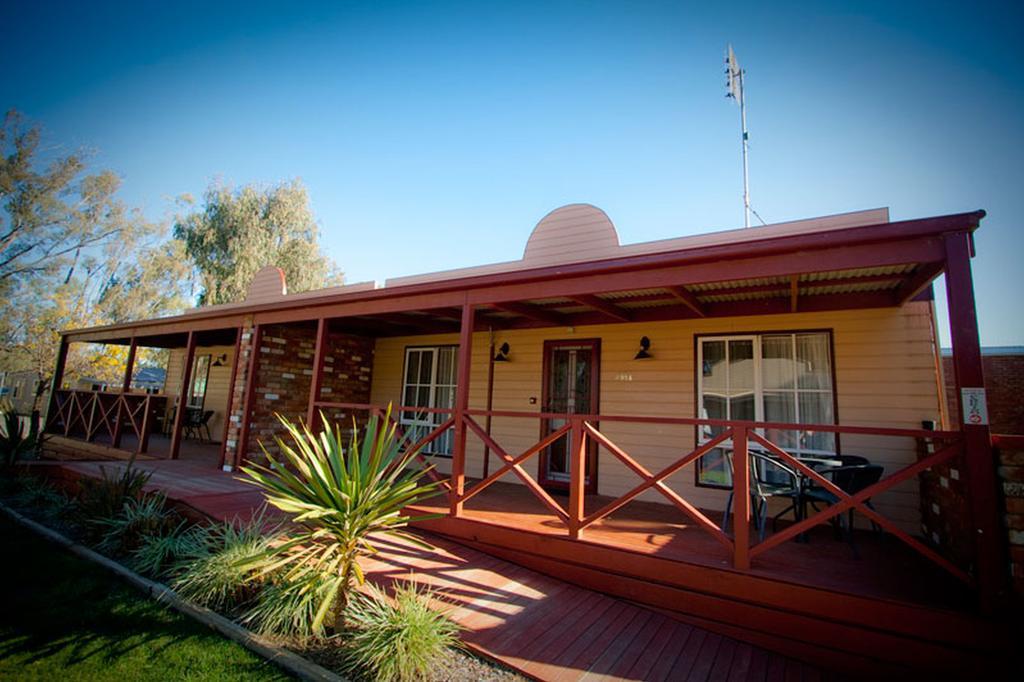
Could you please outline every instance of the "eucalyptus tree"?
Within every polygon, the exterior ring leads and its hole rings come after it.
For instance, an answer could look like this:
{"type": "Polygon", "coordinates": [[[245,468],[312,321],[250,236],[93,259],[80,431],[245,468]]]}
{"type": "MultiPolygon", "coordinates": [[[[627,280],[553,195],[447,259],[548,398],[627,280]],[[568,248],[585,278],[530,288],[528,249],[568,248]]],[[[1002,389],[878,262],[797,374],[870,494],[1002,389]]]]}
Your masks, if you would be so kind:
{"type": "Polygon", "coordinates": [[[264,266],[271,265],[283,268],[290,291],[301,292],[341,282],[342,278],[334,262],[322,253],[319,243],[319,229],[309,205],[308,192],[299,180],[268,187],[249,185],[234,189],[216,182],[207,189],[199,206],[188,195],[179,199],[187,211],[175,220],[174,235],[184,243],[186,253],[194,265],[200,287],[199,304],[206,305],[234,302],[244,299],[247,288],[255,273],[264,266]]]}

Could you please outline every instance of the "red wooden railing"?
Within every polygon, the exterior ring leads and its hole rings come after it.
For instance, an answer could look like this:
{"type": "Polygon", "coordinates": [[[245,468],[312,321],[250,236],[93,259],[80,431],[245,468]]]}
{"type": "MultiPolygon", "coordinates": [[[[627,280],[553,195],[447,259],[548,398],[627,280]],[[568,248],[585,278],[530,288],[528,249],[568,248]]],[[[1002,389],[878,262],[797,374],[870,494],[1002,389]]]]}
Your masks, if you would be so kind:
{"type": "Polygon", "coordinates": [[[121,393],[60,389],[55,394],[54,411],[48,421],[46,431],[91,442],[101,435],[106,435],[112,447],[119,448],[126,429],[135,435],[137,440],[136,453],[144,453],[148,450],[149,438],[153,428],[156,412],[166,405],[166,397],[144,394],[121,393]]]}
{"type": "MultiPolygon", "coordinates": [[[[848,426],[716,420],[708,419],[605,415],[584,415],[469,409],[460,416],[465,428],[474,433],[488,450],[502,461],[501,467],[456,496],[453,488],[449,487],[454,515],[462,504],[481,493],[511,471],[566,528],[568,536],[579,539],[585,529],[618,510],[648,490],[654,490],[728,550],[735,568],[748,569],[753,559],[820,524],[826,523],[852,508],[932,562],[967,583],[971,579],[965,571],[867,505],[868,501],[927,470],[964,454],[964,444],[961,432],[848,426]],[[927,439],[935,445],[933,452],[854,494],[847,493],[805,463],[761,434],[774,431],[810,431],[910,439],[927,439]],[[769,453],[834,495],[838,501],[752,545],[750,530],[751,514],[749,452],[751,445],[769,453]],[[727,534],[701,510],[666,483],[669,477],[706,456],[717,447],[727,447],[733,452],[733,534],[727,534]],[[656,472],[652,472],[599,429],[597,425],[621,423],[719,428],[722,432],[656,472]],[[587,516],[584,509],[585,479],[584,464],[589,445],[594,442],[638,476],[641,481],[633,488],[587,516]],[[559,504],[522,465],[561,438],[570,437],[570,484],[568,509],[559,504]],[[565,425],[513,456],[477,422],[478,417],[495,417],[566,420],[565,425]]],[[[435,439],[458,422],[459,416],[452,410],[396,406],[393,415],[406,411],[453,415],[411,447],[418,448],[435,439]]],[[[317,409],[363,410],[383,415],[384,407],[366,404],[316,402],[317,409]]]]}

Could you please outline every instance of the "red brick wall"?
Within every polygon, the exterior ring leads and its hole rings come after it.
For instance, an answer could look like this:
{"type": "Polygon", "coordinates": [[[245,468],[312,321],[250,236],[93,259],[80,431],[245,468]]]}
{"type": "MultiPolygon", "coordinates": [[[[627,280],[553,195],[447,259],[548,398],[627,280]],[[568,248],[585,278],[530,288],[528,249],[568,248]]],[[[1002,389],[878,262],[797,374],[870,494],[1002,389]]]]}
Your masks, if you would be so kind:
{"type": "MultiPolygon", "coordinates": [[[[247,447],[247,458],[258,460],[262,454],[261,443],[270,453],[278,450],[274,437],[284,434],[276,413],[292,421],[305,420],[312,380],[316,327],[307,325],[275,325],[264,327],[257,355],[257,368],[247,447]]],[[[333,332],[329,334],[325,355],[321,399],[337,402],[368,403],[370,399],[372,360],[375,342],[374,338],[333,332]]],[[[236,449],[245,391],[245,365],[241,365],[237,375],[228,441],[229,452],[233,454],[236,449]]],[[[346,429],[350,429],[351,415],[329,410],[326,415],[329,421],[340,421],[346,429]]],[[[254,338],[243,336],[242,361],[248,362],[248,349],[254,338]]],[[[356,415],[361,423],[366,415],[356,415]]]]}
{"type": "MultiPolygon", "coordinates": [[[[922,511],[926,535],[936,543],[947,557],[961,564],[972,550],[973,541],[969,527],[969,516],[962,484],[949,478],[948,466],[946,471],[922,474],[922,511]]],[[[990,427],[993,434],[1024,434],[1024,355],[983,355],[983,366],[990,427]]],[[[1024,600],[1024,451],[1000,447],[997,473],[1002,493],[1003,515],[1009,552],[1011,578],[1016,596],[1024,600]]],[[[951,427],[956,429],[960,411],[951,357],[942,357],[951,427]]]]}
{"type": "MultiPolygon", "coordinates": [[[[991,433],[1024,434],[1024,355],[987,355],[982,357],[991,433]]],[[[951,357],[942,357],[943,371],[951,425],[954,429],[959,418],[959,401],[956,393],[955,378],[951,357]]]]}

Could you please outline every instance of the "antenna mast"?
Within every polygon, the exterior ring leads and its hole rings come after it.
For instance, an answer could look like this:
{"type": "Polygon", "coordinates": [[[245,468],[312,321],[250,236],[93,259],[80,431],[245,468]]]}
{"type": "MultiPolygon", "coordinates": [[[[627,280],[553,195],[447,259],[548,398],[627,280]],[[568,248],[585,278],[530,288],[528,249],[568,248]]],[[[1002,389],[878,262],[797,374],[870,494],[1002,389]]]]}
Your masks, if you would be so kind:
{"type": "Polygon", "coordinates": [[[743,176],[743,198],[745,227],[749,228],[751,213],[749,190],[748,159],[748,134],[746,121],[744,87],[743,81],[745,72],[740,66],[731,45],[728,45],[726,58],[727,92],[726,97],[735,99],[739,104],[741,116],[743,176]]]}

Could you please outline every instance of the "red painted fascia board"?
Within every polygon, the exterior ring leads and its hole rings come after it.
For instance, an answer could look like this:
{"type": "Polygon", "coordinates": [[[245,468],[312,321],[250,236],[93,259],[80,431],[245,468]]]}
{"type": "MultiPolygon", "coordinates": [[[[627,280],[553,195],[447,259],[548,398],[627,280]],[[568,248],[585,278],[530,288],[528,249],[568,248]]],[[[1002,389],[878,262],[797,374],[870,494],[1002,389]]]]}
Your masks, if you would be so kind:
{"type": "Polygon", "coordinates": [[[550,266],[431,282],[420,283],[342,294],[337,294],[236,307],[223,311],[200,312],[165,318],[92,328],[62,331],[60,335],[70,337],[122,330],[134,330],[138,333],[143,325],[157,327],[194,321],[233,317],[261,312],[400,297],[463,290],[506,284],[569,278],[576,276],[702,263],[713,261],[796,252],[928,237],[958,232],[974,233],[987,213],[983,209],[978,211],[811,233],[751,240],[743,242],[696,247],[688,249],[550,266]]]}

